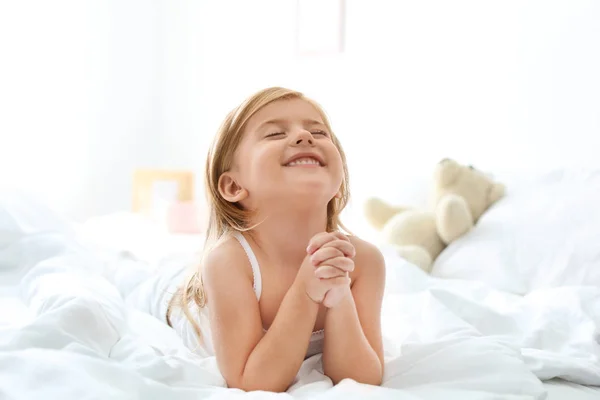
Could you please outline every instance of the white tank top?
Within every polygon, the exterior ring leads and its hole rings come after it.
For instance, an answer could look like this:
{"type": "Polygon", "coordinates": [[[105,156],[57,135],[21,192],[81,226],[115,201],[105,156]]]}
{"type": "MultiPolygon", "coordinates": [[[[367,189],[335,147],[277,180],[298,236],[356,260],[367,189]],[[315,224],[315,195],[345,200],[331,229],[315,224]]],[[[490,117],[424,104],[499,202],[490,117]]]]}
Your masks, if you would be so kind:
{"type": "MultiPolygon", "coordinates": [[[[214,348],[209,324],[208,307],[199,308],[193,301],[189,306],[192,314],[195,318],[196,323],[200,326],[202,335],[202,340],[200,344],[191,324],[178,308],[174,309],[171,321],[174,329],[182,339],[186,346],[196,353],[202,356],[214,356],[214,348]]],[[[260,269],[257,259],[248,242],[241,233],[235,231],[234,236],[239,242],[243,248],[251,265],[253,276],[253,287],[257,300],[260,301],[262,290],[262,281],[260,269]]],[[[310,357],[323,352],[324,330],[320,330],[312,333],[305,358],[310,357]]],[[[174,293],[178,283],[183,279],[185,268],[174,274],[173,279],[168,279],[169,283],[169,288],[166,293],[174,293]]],[[[164,318],[168,301],[163,301],[163,307],[160,307],[158,314],[164,318]]]]}
{"type": "MultiPolygon", "coordinates": [[[[253,287],[258,301],[260,301],[262,290],[262,281],[260,269],[257,259],[250,245],[243,235],[239,232],[235,232],[234,236],[239,242],[243,248],[247,256],[252,268],[253,278],[253,287]]],[[[322,353],[323,349],[324,334],[324,330],[320,330],[312,333],[307,351],[306,358],[310,357],[316,354],[322,353]]]]}

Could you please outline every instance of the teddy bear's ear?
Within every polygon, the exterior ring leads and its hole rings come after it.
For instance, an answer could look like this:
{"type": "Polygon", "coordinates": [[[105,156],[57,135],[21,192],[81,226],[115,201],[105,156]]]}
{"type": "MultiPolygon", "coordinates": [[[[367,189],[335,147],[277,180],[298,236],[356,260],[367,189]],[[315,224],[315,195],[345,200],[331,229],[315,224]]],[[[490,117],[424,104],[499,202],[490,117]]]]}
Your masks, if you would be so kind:
{"type": "Polygon", "coordinates": [[[462,166],[455,161],[451,159],[445,159],[436,165],[434,172],[434,181],[436,186],[441,187],[447,186],[452,184],[457,178],[464,166],[462,166]]]}
{"type": "Polygon", "coordinates": [[[488,193],[488,205],[491,205],[497,201],[505,195],[505,191],[506,189],[504,184],[500,183],[494,183],[490,188],[489,192],[488,193]]]}

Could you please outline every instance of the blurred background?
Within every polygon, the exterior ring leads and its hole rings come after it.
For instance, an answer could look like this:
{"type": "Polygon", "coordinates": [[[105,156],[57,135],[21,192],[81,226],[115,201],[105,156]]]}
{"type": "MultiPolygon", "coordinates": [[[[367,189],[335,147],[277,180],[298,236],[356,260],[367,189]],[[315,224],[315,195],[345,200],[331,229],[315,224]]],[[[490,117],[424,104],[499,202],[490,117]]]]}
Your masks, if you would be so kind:
{"type": "Polygon", "coordinates": [[[353,198],[348,227],[360,226],[361,203],[367,196],[389,196],[405,189],[410,180],[426,182],[435,163],[447,156],[496,174],[515,174],[600,164],[600,2],[589,0],[423,1],[363,0],[58,0],[52,1],[0,0],[0,182],[23,187],[69,217],[77,221],[131,209],[134,171],[141,168],[194,171],[197,202],[203,198],[202,173],[208,144],[225,114],[249,94],[266,86],[281,85],[302,91],[324,105],[348,155],[353,198]]]}

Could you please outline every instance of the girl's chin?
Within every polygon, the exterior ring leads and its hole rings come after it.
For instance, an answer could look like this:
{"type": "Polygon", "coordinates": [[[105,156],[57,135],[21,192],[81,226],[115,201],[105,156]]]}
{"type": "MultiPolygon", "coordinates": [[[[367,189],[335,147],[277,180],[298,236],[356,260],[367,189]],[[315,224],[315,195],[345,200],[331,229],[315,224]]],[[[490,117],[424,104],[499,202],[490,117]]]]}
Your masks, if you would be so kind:
{"type": "Polygon", "coordinates": [[[287,191],[294,193],[298,195],[314,195],[325,196],[330,193],[335,193],[335,191],[332,191],[332,186],[330,182],[325,182],[322,180],[311,180],[308,179],[304,180],[299,180],[296,182],[289,182],[283,187],[287,188],[287,191]]]}
{"type": "Polygon", "coordinates": [[[293,185],[282,186],[270,197],[282,202],[293,202],[316,203],[322,203],[327,204],[335,195],[337,191],[332,189],[330,185],[308,184],[304,182],[293,185]]]}

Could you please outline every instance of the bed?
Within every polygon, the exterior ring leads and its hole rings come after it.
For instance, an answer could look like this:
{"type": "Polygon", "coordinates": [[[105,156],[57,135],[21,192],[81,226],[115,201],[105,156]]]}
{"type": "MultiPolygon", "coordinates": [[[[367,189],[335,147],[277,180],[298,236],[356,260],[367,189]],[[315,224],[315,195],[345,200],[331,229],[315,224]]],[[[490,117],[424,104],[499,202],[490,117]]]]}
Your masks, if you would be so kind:
{"type": "Polygon", "coordinates": [[[322,373],[319,355],[306,359],[294,383],[286,393],[245,392],[227,388],[213,358],[201,358],[189,351],[169,327],[155,315],[163,299],[155,283],[192,262],[201,244],[201,237],[175,237],[151,229],[130,215],[113,216],[109,222],[78,226],[56,215],[42,204],[21,194],[0,190],[0,398],[123,399],[273,398],[348,399],[560,399],[579,400],[600,398],[600,176],[600,171],[558,171],[539,176],[531,181],[509,186],[508,195],[485,214],[475,228],[440,254],[430,276],[396,255],[393,249],[381,245],[388,272],[382,319],[386,355],[384,384],[379,388],[345,380],[334,386],[322,373]],[[99,240],[98,230],[105,233],[120,231],[123,238],[137,237],[136,242],[99,240]]]}

